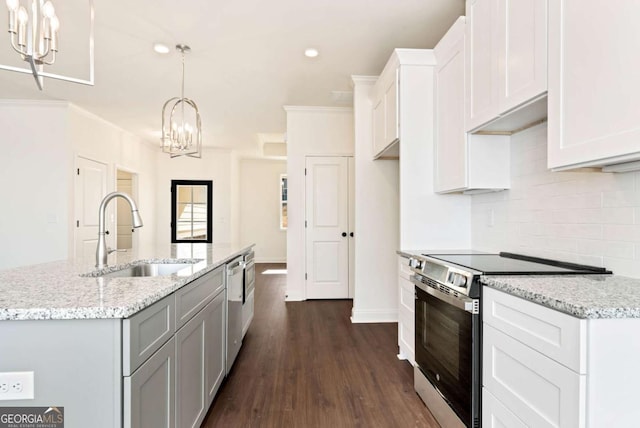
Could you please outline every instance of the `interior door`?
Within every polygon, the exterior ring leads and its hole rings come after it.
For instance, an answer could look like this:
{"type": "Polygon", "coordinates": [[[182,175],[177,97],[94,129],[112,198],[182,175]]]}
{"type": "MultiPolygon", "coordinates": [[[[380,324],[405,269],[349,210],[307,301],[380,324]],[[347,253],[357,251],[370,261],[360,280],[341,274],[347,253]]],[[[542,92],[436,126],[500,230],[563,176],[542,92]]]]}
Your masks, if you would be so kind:
{"type": "Polygon", "coordinates": [[[306,294],[307,299],[337,299],[349,297],[349,230],[348,200],[349,195],[348,180],[348,157],[306,157],[306,271],[307,275],[306,294]]]}
{"type": "MultiPolygon", "coordinates": [[[[98,236],[98,212],[100,204],[107,191],[107,164],[78,156],[76,160],[75,191],[75,213],[76,217],[75,250],[75,259],[91,260],[95,258],[98,236]]],[[[110,241],[109,236],[106,241],[110,241]]]]}

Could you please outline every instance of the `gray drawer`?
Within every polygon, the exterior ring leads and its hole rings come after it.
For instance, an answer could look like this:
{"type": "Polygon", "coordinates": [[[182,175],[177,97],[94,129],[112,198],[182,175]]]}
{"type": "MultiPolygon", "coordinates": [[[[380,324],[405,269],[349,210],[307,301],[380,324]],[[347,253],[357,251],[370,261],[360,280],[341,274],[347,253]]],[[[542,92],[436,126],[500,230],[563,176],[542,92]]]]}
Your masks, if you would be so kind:
{"type": "Polygon", "coordinates": [[[129,318],[123,319],[123,376],[129,376],[145,361],[168,340],[172,337],[175,331],[175,301],[173,293],[129,318]]]}
{"type": "Polygon", "coordinates": [[[176,312],[176,331],[181,328],[184,324],[203,308],[221,291],[223,290],[225,285],[224,266],[220,266],[214,270],[186,285],[175,292],[176,312]]]}

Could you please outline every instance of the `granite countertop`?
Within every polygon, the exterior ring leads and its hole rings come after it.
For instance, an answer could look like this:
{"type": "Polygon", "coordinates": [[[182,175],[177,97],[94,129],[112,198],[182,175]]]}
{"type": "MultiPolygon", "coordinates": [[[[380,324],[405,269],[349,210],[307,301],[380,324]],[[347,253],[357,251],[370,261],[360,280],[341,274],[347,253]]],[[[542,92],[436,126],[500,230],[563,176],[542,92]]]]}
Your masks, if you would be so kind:
{"type": "Polygon", "coordinates": [[[162,247],[149,248],[129,253],[115,253],[109,256],[109,267],[105,271],[128,266],[138,261],[155,262],[190,261],[192,264],[172,275],[152,277],[132,277],[110,278],[80,275],[96,274],[95,260],[65,260],[4,270],[0,270],[0,320],[84,319],[107,318],[126,318],[172,293],[181,287],[250,249],[254,244],[173,244],[162,247]]]}
{"type": "Polygon", "coordinates": [[[612,318],[640,318],[640,280],[616,275],[581,275],[559,276],[503,276],[487,275],[481,277],[481,282],[488,286],[579,318],[595,319],[612,318]]]}

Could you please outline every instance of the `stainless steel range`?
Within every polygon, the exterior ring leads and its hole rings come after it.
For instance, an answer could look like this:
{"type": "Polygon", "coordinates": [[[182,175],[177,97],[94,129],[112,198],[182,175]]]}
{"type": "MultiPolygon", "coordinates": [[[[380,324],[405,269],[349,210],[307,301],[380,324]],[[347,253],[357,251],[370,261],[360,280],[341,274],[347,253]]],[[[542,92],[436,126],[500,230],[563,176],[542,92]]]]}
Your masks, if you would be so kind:
{"type": "Polygon", "coordinates": [[[568,263],[507,253],[491,254],[459,251],[440,254],[430,253],[412,257],[409,263],[414,274],[411,279],[415,286],[415,351],[414,388],[443,427],[479,427],[481,406],[481,286],[479,281],[480,275],[540,275],[601,274],[612,273],[603,268],[568,263]]]}

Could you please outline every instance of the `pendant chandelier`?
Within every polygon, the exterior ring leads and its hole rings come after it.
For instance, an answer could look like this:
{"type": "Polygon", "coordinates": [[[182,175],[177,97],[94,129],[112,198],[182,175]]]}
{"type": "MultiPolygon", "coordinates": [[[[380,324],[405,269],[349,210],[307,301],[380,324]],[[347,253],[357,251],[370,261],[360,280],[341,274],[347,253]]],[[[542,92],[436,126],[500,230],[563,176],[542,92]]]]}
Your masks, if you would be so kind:
{"type": "Polygon", "coordinates": [[[179,156],[201,157],[201,121],[198,107],[194,101],[184,97],[185,54],[191,50],[187,45],[180,44],[175,47],[182,55],[182,75],[181,96],[172,98],[165,102],[162,112],[162,141],[161,143],[162,151],[169,154],[172,158],[179,156]]]}
{"type": "Polygon", "coordinates": [[[43,90],[38,68],[45,64],[54,65],[58,48],[58,39],[59,21],[55,13],[55,9],[51,1],[32,0],[30,14],[25,7],[20,4],[20,0],[6,0],[9,15],[8,28],[12,48],[21,56],[22,60],[28,62],[39,88],[43,90]]]}

